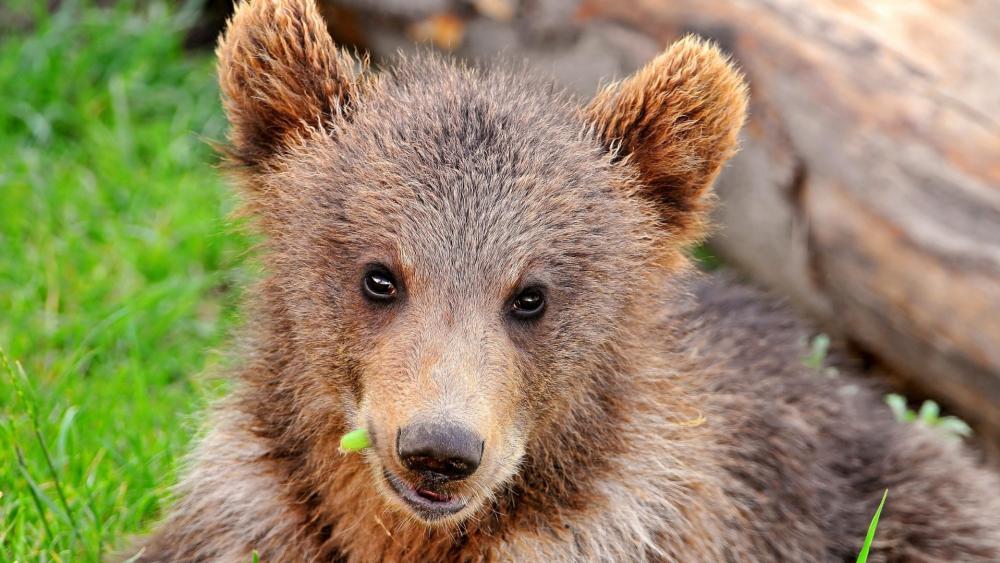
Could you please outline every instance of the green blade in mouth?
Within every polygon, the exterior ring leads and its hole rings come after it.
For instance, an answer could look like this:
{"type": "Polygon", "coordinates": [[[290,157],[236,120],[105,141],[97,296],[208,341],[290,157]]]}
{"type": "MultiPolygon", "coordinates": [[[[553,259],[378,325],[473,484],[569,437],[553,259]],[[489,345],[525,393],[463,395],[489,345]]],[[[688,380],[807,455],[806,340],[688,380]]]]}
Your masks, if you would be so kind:
{"type": "Polygon", "coordinates": [[[340,443],[339,450],[343,453],[348,453],[360,451],[371,446],[371,442],[367,430],[363,428],[358,428],[342,436],[340,443]]]}

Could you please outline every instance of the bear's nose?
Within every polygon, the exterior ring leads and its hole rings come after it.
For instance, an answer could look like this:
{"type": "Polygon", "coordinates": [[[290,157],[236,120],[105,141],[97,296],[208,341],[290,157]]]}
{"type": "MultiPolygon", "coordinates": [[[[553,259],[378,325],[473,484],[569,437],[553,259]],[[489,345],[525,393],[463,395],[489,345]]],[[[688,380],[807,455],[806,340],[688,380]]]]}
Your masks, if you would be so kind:
{"type": "Polygon", "coordinates": [[[400,429],[397,436],[397,452],[404,466],[428,479],[439,480],[455,480],[467,477],[475,472],[481,461],[485,442],[474,432],[458,424],[426,423],[412,423],[400,429]]]}

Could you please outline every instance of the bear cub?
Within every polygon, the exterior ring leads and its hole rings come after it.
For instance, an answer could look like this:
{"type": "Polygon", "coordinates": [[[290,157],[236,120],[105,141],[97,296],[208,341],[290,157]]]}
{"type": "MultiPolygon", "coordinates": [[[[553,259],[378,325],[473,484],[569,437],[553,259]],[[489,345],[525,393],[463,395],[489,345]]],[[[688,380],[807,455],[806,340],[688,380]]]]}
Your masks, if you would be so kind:
{"type": "Polygon", "coordinates": [[[711,43],[691,37],[680,40],[641,70],[581,105],[544,81],[502,70],[478,71],[429,55],[405,58],[377,73],[334,45],[312,0],[241,1],[218,47],[220,84],[231,131],[226,155],[242,189],[245,211],[262,231],[265,276],[250,294],[247,325],[233,392],[212,410],[166,519],[131,552],[141,561],[248,561],[255,549],[263,561],[741,561],[854,561],[883,490],[889,490],[870,561],[1000,561],[1000,481],[975,463],[963,447],[919,426],[898,424],[872,388],[843,365],[837,378],[821,375],[801,362],[811,328],[769,298],[725,278],[695,273],[686,252],[705,232],[712,182],[735,149],[747,106],[747,89],[739,70],[711,43]],[[373,445],[359,454],[338,453],[339,437],[354,428],[366,428],[373,445]]]}

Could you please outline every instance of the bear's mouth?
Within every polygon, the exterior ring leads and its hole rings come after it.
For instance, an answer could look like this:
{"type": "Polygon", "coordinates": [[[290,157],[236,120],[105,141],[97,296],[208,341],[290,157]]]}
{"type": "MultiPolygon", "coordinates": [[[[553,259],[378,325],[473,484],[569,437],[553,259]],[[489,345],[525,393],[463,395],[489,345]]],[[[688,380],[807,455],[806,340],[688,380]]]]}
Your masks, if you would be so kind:
{"type": "Polygon", "coordinates": [[[457,513],[467,505],[466,501],[458,497],[445,492],[423,487],[410,485],[402,479],[387,470],[383,470],[383,476],[390,487],[400,498],[404,503],[425,520],[430,521],[438,520],[457,513]]]}

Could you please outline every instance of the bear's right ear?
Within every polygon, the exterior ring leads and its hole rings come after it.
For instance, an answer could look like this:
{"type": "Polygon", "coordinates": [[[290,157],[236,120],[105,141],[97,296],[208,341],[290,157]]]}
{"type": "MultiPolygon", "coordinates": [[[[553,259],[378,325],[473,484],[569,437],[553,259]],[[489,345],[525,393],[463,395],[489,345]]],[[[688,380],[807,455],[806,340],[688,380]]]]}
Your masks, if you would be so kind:
{"type": "Polygon", "coordinates": [[[723,165],[736,151],[738,135],[745,118],[748,100],[747,87],[740,70],[715,45],[689,35],[671,45],[666,51],[626,80],[609,86],[599,93],[586,109],[586,117],[596,133],[599,141],[620,161],[636,171],[643,188],[640,193],[654,204],[662,216],[664,229],[678,244],[685,245],[700,239],[703,235],[712,198],[709,189],[723,165]]]}
{"type": "Polygon", "coordinates": [[[246,0],[239,3],[217,48],[219,79],[226,111],[230,124],[231,157],[243,165],[257,166],[284,149],[292,138],[310,129],[322,127],[324,121],[341,114],[357,90],[354,60],[336,49],[313,0],[246,0]]]}

